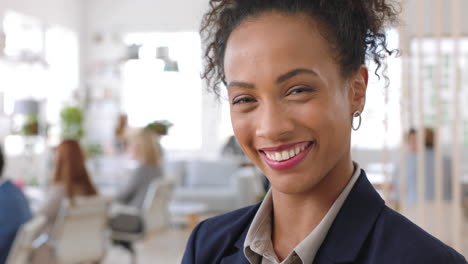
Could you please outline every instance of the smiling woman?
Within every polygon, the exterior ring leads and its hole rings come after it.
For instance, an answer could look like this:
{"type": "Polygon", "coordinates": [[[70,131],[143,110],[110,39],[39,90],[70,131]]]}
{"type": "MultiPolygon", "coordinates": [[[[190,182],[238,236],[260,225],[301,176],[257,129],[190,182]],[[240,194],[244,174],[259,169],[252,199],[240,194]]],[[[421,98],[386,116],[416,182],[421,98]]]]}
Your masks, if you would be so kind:
{"type": "Polygon", "coordinates": [[[227,43],[224,60],[224,68],[231,108],[231,118],[235,135],[244,151],[267,176],[274,187],[272,191],[273,199],[279,198],[283,193],[303,195],[321,186],[320,190],[327,194],[320,198],[331,204],[339,194],[338,189],[342,189],[349,180],[354,170],[350,155],[350,135],[353,111],[363,111],[367,78],[367,71],[363,65],[355,74],[345,79],[341,75],[340,69],[334,59],[334,53],[328,41],[323,38],[318,29],[318,23],[307,14],[299,14],[292,16],[272,11],[253,18],[234,29],[227,43]],[[282,161],[283,155],[297,147],[303,149],[295,156],[282,161]],[[271,160],[266,153],[276,158],[271,160]],[[335,192],[330,192],[330,188],[335,188],[335,192]]]}
{"type": "Polygon", "coordinates": [[[268,178],[272,186],[262,203],[202,222],[193,232],[184,255],[183,263],[406,263],[466,263],[462,256],[387,207],[367,179],[365,172],[352,160],[350,148],[351,131],[359,128],[361,114],[364,110],[368,78],[366,59],[371,59],[380,67],[393,52],[386,47],[385,26],[396,22],[397,14],[394,3],[382,0],[343,1],[339,0],[212,0],[202,26],[202,32],[207,34],[206,66],[205,77],[215,93],[219,93],[220,82],[226,84],[234,133],[243,151],[268,178]]]}

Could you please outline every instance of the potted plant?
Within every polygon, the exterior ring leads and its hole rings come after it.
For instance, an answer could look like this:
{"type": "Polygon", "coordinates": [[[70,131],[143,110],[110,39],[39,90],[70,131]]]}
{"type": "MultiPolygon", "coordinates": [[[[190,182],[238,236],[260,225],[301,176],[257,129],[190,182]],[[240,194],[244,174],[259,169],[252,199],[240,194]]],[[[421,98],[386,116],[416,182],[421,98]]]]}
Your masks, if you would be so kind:
{"type": "Polygon", "coordinates": [[[39,134],[39,126],[38,117],[35,115],[28,115],[21,129],[21,133],[26,136],[34,136],[39,134]]]}
{"type": "Polygon", "coordinates": [[[145,129],[149,130],[153,132],[159,136],[167,135],[169,129],[173,124],[170,122],[166,120],[156,120],[146,125],[145,129]]]}
{"type": "Polygon", "coordinates": [[[77,107],[64,107],[60,113],[61,125],[61,135],[63,139],[73,139],[78,140],[84,135],[83,124],[83,114],[81,109],[77,107]]]}

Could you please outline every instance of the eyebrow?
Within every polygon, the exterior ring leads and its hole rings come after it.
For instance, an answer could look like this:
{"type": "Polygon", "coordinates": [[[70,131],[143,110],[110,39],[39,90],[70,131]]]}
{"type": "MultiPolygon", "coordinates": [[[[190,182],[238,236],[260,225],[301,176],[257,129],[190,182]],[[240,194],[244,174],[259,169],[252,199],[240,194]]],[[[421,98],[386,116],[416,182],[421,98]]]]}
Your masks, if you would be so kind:
{"type": "Polygon", "coordinates": [[[299,69],[294,69],[282,75],[277,78],[276,83],[281,83],[297,75],[302,74],[311,74],[315,76],[318,76],[317,72],[313,71],[313,70],[302,68],[297,68],[299,69]]]}
{"type": "MultiPolygon", "coordinates": [[[[281,83],[297,75],[302,74],[310,74],[316,76],[318,76],[317,72],[314,71],[314,70],[302,68],[298,68],[290,71],[284,74],[283,74],[276,79],[276,83],[281,83]]],[[[255,89],[255,85],[250,83],[237,81],[232,81],[234,82],[230,82],[227,86],[228,90],[231,87],[235,86],[250,89],[255,89]]]]}
{"type": "Polygon", "coordinates": [[[254,85],[249,83],[236,81],[232,81],[234,82],[230,82],[227,86],[228,90],[231,87],[235,86],[249,89],[254,89],[255,87],[254,85]]]}

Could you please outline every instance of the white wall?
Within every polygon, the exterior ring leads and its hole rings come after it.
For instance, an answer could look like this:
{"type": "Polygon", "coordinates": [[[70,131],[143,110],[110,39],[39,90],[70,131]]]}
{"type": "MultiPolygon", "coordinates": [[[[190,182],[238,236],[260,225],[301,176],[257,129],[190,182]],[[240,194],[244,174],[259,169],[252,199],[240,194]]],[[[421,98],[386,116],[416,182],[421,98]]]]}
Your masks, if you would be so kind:
{"type": "Polygon", "coordinates": [[[94,54],[95,49],[92,45],[92,39],[97,33],[101,33],[116,36],[131,32],[158,32],[191,31],[198,31],[202,15],[208,6],[208,0],[172,0],[168,1],[156,0],[80,0],[83,6],[83,21],[84,33],[85,57],[88,61],[99,55],[104,56],[106,54],[94,54]]]}
{"type": "Polygon", "coordinates": [[[81,5],[80,1],[74,0],[43,0],[39,1],[35,0],[2,0],[0,3],[0,16],[3,17],[4,12],[7,10],[11,10],[35,17],[47,23],[56,24],[67,27],[80,33],[81,28],[81,5]]]}
{"type": "Polygon", "coordinates": [[[87,28],[100,30],[121,29],[127,31],[192,31],[197,30],[201,20],[201,16],[208,5],[208,0],[172,0],[168,1],[156,0],[82,0],[86,11],[85,14],[86,19],[85,24],[87,28]]]}

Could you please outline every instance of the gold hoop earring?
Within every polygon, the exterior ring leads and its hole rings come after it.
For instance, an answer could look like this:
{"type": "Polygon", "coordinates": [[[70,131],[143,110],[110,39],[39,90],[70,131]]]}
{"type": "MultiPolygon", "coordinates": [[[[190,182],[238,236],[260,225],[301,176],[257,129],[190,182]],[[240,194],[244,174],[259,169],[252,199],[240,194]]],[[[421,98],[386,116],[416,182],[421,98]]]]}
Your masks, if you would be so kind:
{"type": "Polygon", "coordinates": [[[355,132],[356,131],[360,128],[362,120],[361,113],[360,111],[356,110],[352,115],[353,119],[352,117],[352,128],[355,132]],[[355,127],[355,123],[354,121],[357,116],[358,118],[358,123],[357,127],[355,127]]]}

